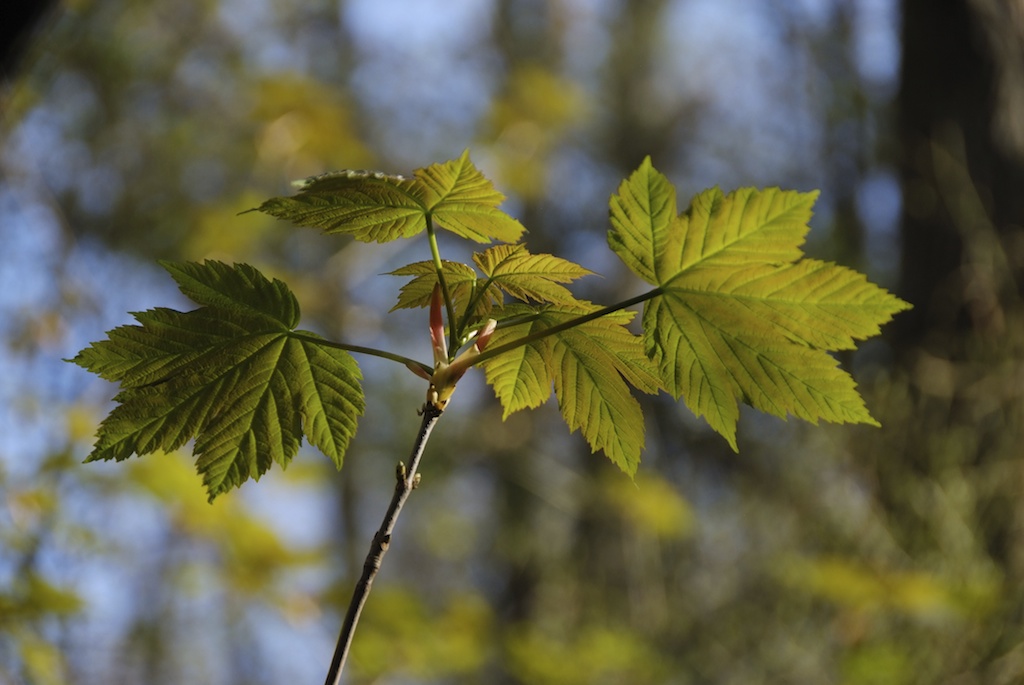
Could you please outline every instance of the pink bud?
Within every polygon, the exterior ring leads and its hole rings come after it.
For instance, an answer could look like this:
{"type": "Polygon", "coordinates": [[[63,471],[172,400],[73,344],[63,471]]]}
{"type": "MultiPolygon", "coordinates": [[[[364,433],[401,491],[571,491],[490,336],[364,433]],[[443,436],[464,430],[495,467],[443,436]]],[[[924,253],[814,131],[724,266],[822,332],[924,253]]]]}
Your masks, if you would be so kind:
{"type": "Polygon", "coordinates": [[[417,364],[411,363],[406,363],[406,367],[415,374],[420,377],[426,380],[431,380],[431,375],[425,371],[422,367],[417,364]]]}
{"type": "Polygon", "coordinates": [[[435,364],[448,361],[447,343],[445,338],[443,317],[442,313],[443,299],[440,283],[436,283],[432,293],[430,309],[430,332],[435,364]]]}
{"type": "Polygon", "coordinates": [[[475,345],[477,351],[483,351],[489,342],[490,339],[496,328],[497,322],[493,319],[489,319],[479,333],[478,333],[475,345]]]}

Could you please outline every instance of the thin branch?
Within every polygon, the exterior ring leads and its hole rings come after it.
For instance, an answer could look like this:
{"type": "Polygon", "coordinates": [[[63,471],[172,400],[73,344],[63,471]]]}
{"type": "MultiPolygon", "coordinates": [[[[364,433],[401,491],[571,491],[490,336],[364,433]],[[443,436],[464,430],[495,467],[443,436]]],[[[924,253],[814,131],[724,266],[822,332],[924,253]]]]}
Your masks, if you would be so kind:
{"type": "Polygon", "coordinates": [[[429,404],[425,404],[422,410],[422,422],[407,466],[400,462],[396,471],[396,484],[392,499],[379,529],[375,535],[363,565],[363,572],[354,589],[342,627],[325,685],[340,685],[341,675],[361,613],[370,592],[372,584],[390,544],[392,533],[398,517],[412,490],[416,488],[419,482],[417,470],[430,433],[443,411],[429,404]]]}

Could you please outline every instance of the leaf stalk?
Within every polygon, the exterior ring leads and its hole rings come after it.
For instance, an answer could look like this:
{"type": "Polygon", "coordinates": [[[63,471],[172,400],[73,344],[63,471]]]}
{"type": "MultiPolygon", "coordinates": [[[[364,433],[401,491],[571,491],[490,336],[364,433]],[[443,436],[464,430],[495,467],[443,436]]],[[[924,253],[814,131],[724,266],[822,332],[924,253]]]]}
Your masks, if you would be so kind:
{"type": "Polygon", "coordinates": [[[562,332],[654,298],[665,293],[660,286],[647,292],[620,302],[580,316],[551,327],[538,331],[496,347],[486,349],[474,358],[471,365],[476,365],[502,354],[539,340],[562,332]]]}
{"type": "Polygon", "coordinates": [[[403,364],[411,369],[416,368],[422,369],[428,376],[434,371],[432,367],[422,362],[394,353],[378,349],[333,341],[318,337],[304,335],[300,332],[292,332],[288,334],[294,338],[307,342],[328,347],[345,350],[350,352],[374,356],[403,364]]]}
{"type": "Polygon", "coordinates": [[[430,246],[432,257],[446,308],[447,319],[449,324],[449,350],[453,352],[459,347],[457,339],[456,322],[453,301],[443,271],[443,267],[433,221],[429,213],[425,216],[426,229],[430,246]]]}

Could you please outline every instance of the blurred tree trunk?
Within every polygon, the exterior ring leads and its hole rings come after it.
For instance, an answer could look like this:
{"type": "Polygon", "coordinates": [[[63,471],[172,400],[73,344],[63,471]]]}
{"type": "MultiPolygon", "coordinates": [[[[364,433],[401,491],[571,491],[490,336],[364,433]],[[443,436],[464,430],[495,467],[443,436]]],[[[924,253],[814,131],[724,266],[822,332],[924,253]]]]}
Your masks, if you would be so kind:
{"type": "Polygon", "coordinates": [[[665,18],[666,0],[626,0],[619,4],[615,32],[611,48],[606,89],[611,94],[612,114],[608,129],[606,149],[608,160],[625,175],[637,167],[646,155],[658,153],[672,137],[672,128],[679,124],[678,116],[652,116],[643,89],[648,86],[638,76],[651,73],[657,47],[660,23],[665,18]]]}
{"type": "Polygon", "coordinates": [[[56,0],[5,0],[4,21],[0,22],[0,81],[8,80],[13,76],[25,54],[33,37],[49,14],[53,14],[57,4],[56,0]]]}
{"type": "MultiPolygon", "coordinates": [[[[535,520],[538,500],[522,486],[522,475],[536,468],[537,448],[532,446],[519,453],[503,451],[496,455],[497,477],[495,484],[498,525],[507,552],[502,565],[502,586],[497,599],[498,614],[503,623],[515,630],[531,624],[536,619],[538,586],[541,574],[537,542],[534,538],[532,524],[535,520]]],[[[525,3],[503,0],[497,4],[494,37],[505,67],[502,88],[508,88],[515,69],[534,64],[549,66],[558,64],[559,36],[551,21],[552,5],[534,0],[525,3]]],[[[539,197],[523,203],[519,217],[527,226],[542,226],[546,211],[539,197]]],[[[489,676],[496,685],[518,685],[521,681],[502,664],[489,676]]],[[[530,247],[540,251],[553,251],[553,245],[537,243],[530,247]]],[[[552,234],[541,229],[540,234],[552,234]]]]}
{"type": "MultiPolygon", "coordinates": [[[[1024,556],[1018,548],[1024,514],[1018,494],[1024,478],[1019,441],[1024,440],[1020,361],[1024,352],[1024,307],[1020,306],[1024,257],[1024,65],[1024,3],[993,0],[904,0],[902,83],[898,98],[900,159],[904,201],[899,294],[916,308],[899,316],[891,329],[891,339],[909,383],[904,394],[890,400],[888,424],[901,433],[877,457],[878,492],[896,539],[915,560],[942,558],[943,571],[985,568],[994,563],[1010,588],[1024,579],[1024,556]],[[950,520],[956,517],[971,530],[969,546],[949,554],[950,520]],[[955,488],[970,494],[951,512],[948,495],[955,488]]],[[[1005,627],[1021,619],[1024,597],[1011,589],[991,617],[982,659],[994,660],[1012,647],[1004,642],[1013,639],[1005,627]]]]}
{"type": "Polygon", "coordinates": [[[912,313],[901,315],[894,327],[897,344],[903,353],[923,346],[938,356],[962,355],[966,336],[975,333],[1000,333],[1007,297],[1016,300],[1024,253],[1021,249],[1021,228],[1024,224],[1024,100],[1024,4],[994,0],[904,0],[902,83],[898,104],[904,205],[900,294],[916,306],[912,313]]]}

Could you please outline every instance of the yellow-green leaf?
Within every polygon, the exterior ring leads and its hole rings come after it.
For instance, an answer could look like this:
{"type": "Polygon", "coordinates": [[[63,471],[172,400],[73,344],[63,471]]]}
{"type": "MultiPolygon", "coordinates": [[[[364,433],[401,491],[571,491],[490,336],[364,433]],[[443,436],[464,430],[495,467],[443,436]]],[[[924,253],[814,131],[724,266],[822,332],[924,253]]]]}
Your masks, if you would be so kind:
{"type": "Polygon", "coordinates": [[[816,193],[744,188],[726,195],[716,188],[697,194],[686,211],[676,216],[676,191],[647,159],[620,187],[610,203],[612,227],[608,244],[637,275],[656,287],[646,300],[643,321],[645,351],[655,364],[666,389],[700,415],[735,448],[739,401],[779,417],[791,415],[805,420],[877,424],[867,410],[852,379],[828,352],[855,348],[856,342],[878,334],[881,325],[909,306],[850,269],[804,257],[800,247],[806,235],[816,193]]]}
{"type": "Polygon", "coordinates": [[[621,183],[617,195],[613,195],[610,201],[610,211],[612,227],[608,235],[609,245],[638,276],[652,285],[658,282],[656,267],[659,261],[657,251],[665,249],[664,245],[675,236],[678,243],[679,230],[673,230],[677,221],[676,192],[667,179],[655,170],[648,156],[633,174],[621,183]]]}
{"type": "MultiPolygon", "coordinates": [[[[624,327],[633,317],[633,312],[619,311],[565,329],[523,344],[482,362],[487,378],[503,406],[505,416],[521,409],[537,407],[549,398],[553,386],[562,415],[571,430],[579,430],[594,451],[602,451],[625,472],[631,475],[635,473],[644,444],[644,422],[640,405],[631,394],[627,380],[646,392],[655,392],[661,387],[655,371],[643,354],[641,339],[624,327]]],[[[489,344],[496,347],[537,334],[594,312],[598,308],[589,303],[578,301],[574,305],[550,306],[529,316],[526,321],[498,330],[489,344]]],[[[510,307],[506,313],[518,317],[530,309],[510,307]]]]}
{"type": "Polygon", "coordinates": [[[697,194],[686,212],[680,215],[671,229],[661,234],[656,242],[656,268],[659,284],[663,284],[682,271],[698,265],[745,268],[753,264],[780,264],[796,260],[803,256],[800,246],[809,230],[808,223],[818,192],[803,193],[772,188],[763,189],[742,188],[725,195],[716,187],[697,194]]]}
{"type": "Polygon", "coordinates": [[[863,423],[878,425],[868,412],[851,377],[838,368],[838,361],[824,351],[758,334],[756,325],[749,334],[744,332],[749,322],[739,324],[693,306],[686,299],[667,295],[656,299],[644,310],[644,325],[649,351],[661,370],[664,383],[676,397],[682,396],[687,405],[697,416],[701,416],[736,449],[735,428],[738,417],[737,401],[743,401],[757,409],[784,418],[787,414],[816,423],[820,419],[838,423],[863,423]]]}
{"type": "Polygon", "coordinates": [[[865,276],[853,270],[823,261],[805,259],[798,262],[779,266],[755,264],[739,269],[732,267],[700,267],[681,272],[663,290],[685,301],[693,308],[723,323],[729,321],[753,334],[776,335],[823,350],[855,349],[856,342],[880,334],[880,325],[902,308],[889,293],[868,281],[865,276]]]}
{"type": "MultiPolygon", "coordinates": [[[[503,408],[504,418],[519,410],[535,408],[544,403],[551,395],[551,377],[549,367],[551,338],[543,338],[532,343],[519,346],[482,363],[487,382],[491,385],[503,408]]],[[[525,322],[495,330],[489,343],[490,348],[497,348],[549,327],[541,319],[534,317],[525,322]]],[[[512,306],[505,311],[506,315],[520,315],[532,313],[529,308],[512,306]]]]}
{"type": "Polygon", "coordinates": [[[512,297],[526,302],[530,301],[572,305],[577,300],[563,284],[593,273],[573,262],[547,254],[532,255],[523,245],[498,245],[483,252],[474,254],[474,262],[487,278],[486,284],[506,293],[512,297]]]}
{"type": "Polygon", "coordinates": [[[571,431],[579,429],[594,451],[602,450],[613,463],[630,476],[636,472],[644,445],[644,419],[639,403],[632,395],[627,384],[618,371],[618,357],[609,354],[592,340],[593,329],[608,325],[608,322],[592,322],[558,334],[552,348],[551,366],[554,371],[554,387],[562,415],[571,431]]]}
{"type": "Polygon", "coordinates": [[[440,227],[476,242],[485,243],[497,240],[504,242],[514,242],[519,239],[525,230],[519,222],[498,209],[506,197],[494,188],[493,184],[471,163],[467,149],[459,159],[432,165],[415,173],[416,179],[423,191],[425,206],[440,227]]]}
{"type": "Polygon", "coordinates": [[[287,220],[299,225],[320,228],[326,233],[345,233],[365,242],[384,242],[413,236],[425,230],[426,226],[422,192],[414,180],[399,176],[370,172],[346,170],[314,176],[300,183],[298,195],[290,197],[278,197],[267,200],[257,209],[280,219],[287,220]]]}
{"type": "MultiPolygon", "coordinates": [[[[388,275],[414,277],[400,288],[398,300],[391,311],[407,308],[423,308],[429,306],[434,287],[438,280],[436,268],[432,261],[423,261],[410,264],[390,272],[388,275]]],[[[442,260],[442,268],[445,280],[457,311],[464,311],[472,298],[477,285],[477,273],[470,267],[461,263],[442,260]]],[[[483,316],[489,312],[492,302],[484,300],[477,314],[483,316]]]]}

